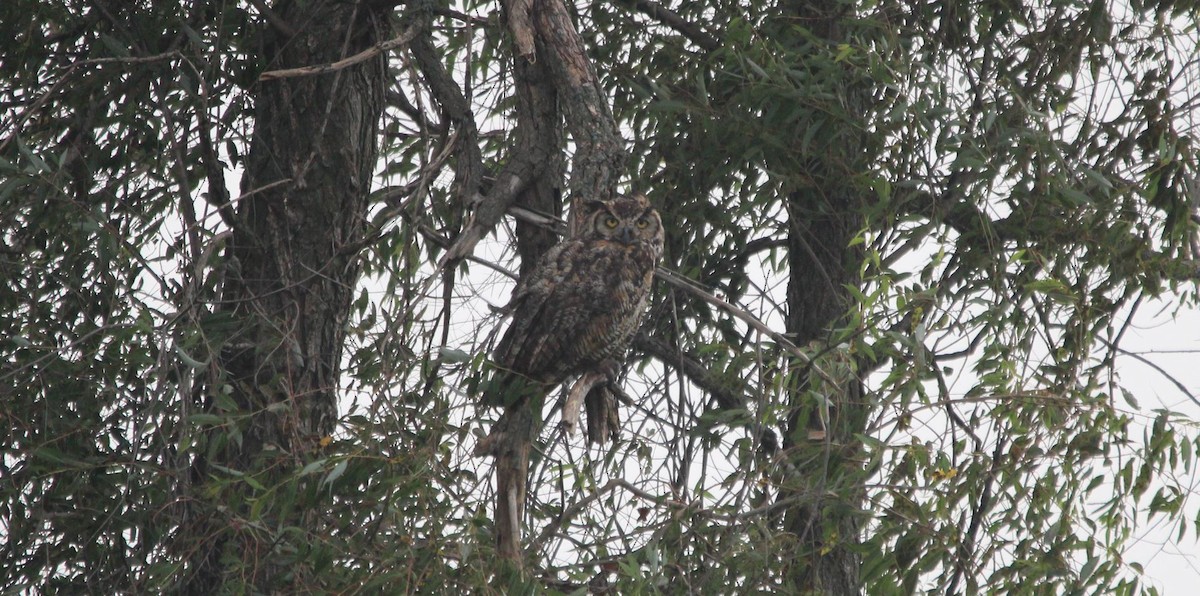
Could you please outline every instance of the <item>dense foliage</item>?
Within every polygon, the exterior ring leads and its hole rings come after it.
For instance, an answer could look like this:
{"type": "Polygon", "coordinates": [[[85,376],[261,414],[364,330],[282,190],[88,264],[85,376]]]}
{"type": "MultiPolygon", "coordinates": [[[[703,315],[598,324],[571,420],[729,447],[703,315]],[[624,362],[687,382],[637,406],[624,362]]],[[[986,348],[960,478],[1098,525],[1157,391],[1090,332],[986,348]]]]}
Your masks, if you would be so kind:
{"type": "MultiPolygon", "coordinates": [[[[1200,106],[1199,19],[1186,3],[1024,2],[590,2],[571,7],[628,148],[627,183],[657,202],[668,231],[667,257],[645,328],[629,355],[620,438],[601,447],[560,431],[551,398],[531,474],[526,536],[532,576],[495,574],[489,506],[491,465],[471,450],[496,413],[478,408],[470,391],[496,335],[516,270],[513,226],[505,222],[461,263],[438,265],[473,213],[471,181],[486,189],[515,157],[515,43],[495,3],[415,3],[396,8],[389,86],[379,160],[343,359],[336,430],[273,471],[211,466],[197,479],[195,462],[242,439],[258,419],[212,381],[238,324],[217,305],[232,267],[226,243],[248,189],[236,190],[250,150],[259,75],[276,67],[260,38],[289,1],[96,2],[16,0],[0,7],[0,411],[7,432],[0,442],[0,585],[11,591],[95,592],[187,591],[192,556],[215,538],[193,505],[204,501],[270,549],[250,555],[228,546],[222,554],[228,588],[316,591],[515,590],[526,582],[568,592],[605,582],[623,592],[792,590],[795,562],[844,548],[858,564],[858,583],[869,593],[1016,591],[1131,593],[1155,590],[1124,550],[1141,523],[1168,523],[1173,541],[1194,544],[1199,520],[1192,499],[1200,409],[1171,410],[1121,376],[1123,341],[1141,306],[1156,298],[1179,312],[1196,307],[1200,189],[1196,152],[1200,106]],[[837,318],[810,334],[798,319],[831,305],[806,303],[789,277],[798,250],[825,266],[804,280],[848,297],[837,318]],[[791,530],[786,517],[808,506],[855,522],[862,536],[822,526],[815,551],[791,530]],[[831,222],[854,226],[844,246],[805,244],[831,222]],[[255,569],[283,569],[264,586],[255,569]]],[[[1193,371],[1166,370],[1192,388],[1193,371]]]]}

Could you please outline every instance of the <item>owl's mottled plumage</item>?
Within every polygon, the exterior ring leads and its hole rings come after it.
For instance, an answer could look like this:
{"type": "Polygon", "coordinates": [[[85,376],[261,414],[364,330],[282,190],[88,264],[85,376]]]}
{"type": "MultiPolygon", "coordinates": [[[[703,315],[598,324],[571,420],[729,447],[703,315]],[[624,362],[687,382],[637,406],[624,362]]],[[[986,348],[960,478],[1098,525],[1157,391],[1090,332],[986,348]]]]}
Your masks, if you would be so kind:
{"type": "Polygon", "coordinates": [[[621,356],[638,326],[646,305],[654,270],[663,249],[664,236],[660,216],[641,194],[609,200],[584,202],[579,233],[559,243],[546,252],[533,271],[519,282],[510,305],[514,318],[493,354],[498,370],[484,400],[487,405],[514,404],[522,398],[545,392],[569,376],[598,368],[604,362],[621,356]]]}

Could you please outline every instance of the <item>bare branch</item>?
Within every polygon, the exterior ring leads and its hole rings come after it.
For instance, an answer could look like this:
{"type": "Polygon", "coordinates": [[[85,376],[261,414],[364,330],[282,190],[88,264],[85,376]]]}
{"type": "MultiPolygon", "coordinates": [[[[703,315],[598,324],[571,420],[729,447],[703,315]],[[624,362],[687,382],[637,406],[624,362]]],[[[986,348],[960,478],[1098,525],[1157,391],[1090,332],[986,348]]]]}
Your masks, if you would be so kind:
{"type": "Polygon", "coordinates": [[[635,9],[642,13],[674,30],[706,51],[712,51],[721,47],[721,42],[716,38],[703,30],[695,24],[688,21],[676,13],[658,3],[648,0],[637,0],[633,2],[626,0],[614,0],[612,3],[625,7],[632,4],[635,9]]]}
{"type": "Polygon", "coordinates": [[[773,330],[759,319],[749,312],[718,297],[692,280],[673,271],[660,266],[656,270],[656,278],[667,283],[673,287],[685,291],[747,323],[750,327],[768,337],[802,362],[809,366],[820,377],[835,387],[842,385],[816,364],[810,356],[802,351],[798,346],[783,334],[773,330]]]}
{"type": "Polygon", "coordinates": [[[1101,338],[1101,341],[1104,341],[1119,353],[1129,356],[1152,368],[1177,387],[1189,400],[1200,406],[1200,400],[1181,382],[1164,369],[1147,358],[1137,353],[1124,349],[1101,338]]]}
{"type": "Polygon", "coordinates": [[[323,74],[343,69],[370,59],[380,54],[410,43],[422,31],[419,26],[414,25],[409,27],[399,36],[390,40],[376,44],[354,55],[332,63],[262,72],[259,77],[258,81],[267,81],[285,78],[323,74]]]}
{"type": "Polygon", "coordinates": [[[479,240],[488,232],[497,225],[519,194],[543,170],[544,164],[525,159],[523,155],[514,156],[498,177],[496,182],[486,196],[475,195],[476,208],[462,234],[455,240],[454,244],[438,263],[438,271],[442,270],[450,263],[463,258],[472,253],[479,240]]]}
{"type": "Polygon", "coordinates": [[[440,16],[444,16],[449,18],[473,25],[487,26],[495,24],[488,18],[468,14],[448,8],[440,7],[432,7],[432,13],[440,16]]]}
{"type": "MultiPolygon", "coordinates": [[[[478,192],[484,173],[483,159],[479,147],[478,131],[468,99],[447,70],[428,35],[423,35],[414,39],[411,45],[412,55],[433,96],[447,116],[454,124],[456,129],[455,142],[457,162],[455,169],[455,186],[463,204],[478,192]]],[[[428,22],[422,26],[427,29],[428,22]]]]}
{"type": "Polygon", "coordinates": [[[666,341],[651,337],[642,331],[633,339],[633,348],[645,353],[682,372],[689,380],[716,400],[718,405],[723,409],[731,410],[745,407],[746,399],[746,388],[743,383],[736,387],[730,387],[727,380],[719,377],[707,366],[692,355],[669,345],[666,341]]]}

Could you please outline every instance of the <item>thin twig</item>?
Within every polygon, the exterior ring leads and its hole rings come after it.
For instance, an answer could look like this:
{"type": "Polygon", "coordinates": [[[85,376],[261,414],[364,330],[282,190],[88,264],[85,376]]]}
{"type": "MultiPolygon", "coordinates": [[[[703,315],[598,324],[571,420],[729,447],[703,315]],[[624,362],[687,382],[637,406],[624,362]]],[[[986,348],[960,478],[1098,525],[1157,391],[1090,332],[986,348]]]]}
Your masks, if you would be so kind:
{"type": "Polygon", "coordinates": [[[992,455],[992,462],[977,504],[971,511],[971,519],[964,537],[956,553],[955,568],[946,591],[947,596],[957,594],[956,588],[959,581],[967,572],[967,561],[974,556],[976,536],[985,516],[991,508],[993,487],[1004,456],[1005,440],[1002,436],[997,442],[992,455]]]}
{"type": "MultiPolygon", "coordinates": [[[[11,134],[0,141],[0,155],[4,152],[10,141],[18,137],[17,133],[49,100],[53,95],[59,91],[77,70],[77,65],[73,64],[67,70],[50,88],[40,96],[13,122],[11,134]]],[[[8,127],[0,127],[0,133],[3,133],[8,127]]]]}
{"type": "Polygon", "coordinates": [[[615,0],[615,4],[627,6],[632,4],[635,9],[645,14],[651,18],[676,31],[703,49],[711,52],[721,47],[720,41],[715,37],[704,31],[697,25],[688,21],[676,13],[658,3],[647,0],[637,0],[633,2],[626,0],[615,0]]]}
{"type": "MultiPolygon", "coordinates": [[[[1120,353],[1131,357],[1150,367],[1159,373],[1178,388],[1189,400],[1200,406],[1200,400],[1181,382],[1164,369],[1147,358],[1139,354],[1127,350],[1116,345],[1110,344],[1111,347],[1120,353]]],[[[1101,339],[1103,341],[1108,341],[1101,339]]]]}
{"type": "Polygon", "coordinates": [[[433,14],[440,16],[444,16],[452,19],[461,21],[470,25],[475,25],[490,26],[495,24],[492,20],[487,17],[478,16],[465,13],[448,8],[438,7],[433,7],[431,10],[433,14]]]}
{"type": "Polygon", "coordinates": [[[407,29],[399,36],[393,39],[376,44],[354,55],[332,63],[262,72],[259,77],[258,81],[265,81],[291,77],[308,76],[326,73],[343,69],[370,59],[382,53],[410,43],[421,31],[421,27],[413,26],[407,29]]]}
{"type": "Polygon", "coordinates": [[[746,407],[746,396],[748,389],[743,379],[727,379],[715,372],[691,353],[687,353],[661,339],[652,337],[643,330],[633,338],[633,348],[671,365],[694,384],[716,400],[719,407],[728,410],[732,410],[746,407]]]}
{"type": "Polygon", "coordinates": [[[101,64],[142,64],[162,61],[174,58],[182,58],[182,54],[178,51],[169,51],[164,53],[148,56],[138,56],[95,58],[87,59],[76,62],[71,66],[77,66],[101,64]]]}
{"type": "Polygon", "coordinates": [[[831,375],[819,367],[809,355],[805,353],[789,339],[782,334],[773,330],[768,326],[749,312],[718,297],[692,280],[678,273],[660,266],[656,270],[656,278],[675,288],[683,290],[721,309],[746,323],[756,330],[767,336],[814,371],[823,379],[835,387],[842,386],[831,375]]]}
{"type": "Polygon", "coordinates": [[[592,503],[618,488],[622,488],[639,498],[651,502],[665,504],[672,504],[682,507],[686,505],[673,501],[665,497],[652,494],[637,487],[625,480],[617,478],[610,481],[590,494],[564,509],[555,522],[548,524],[530,544],[527,551],[535,554],[551,536],[556,531],[562,527],[592,503]]]}

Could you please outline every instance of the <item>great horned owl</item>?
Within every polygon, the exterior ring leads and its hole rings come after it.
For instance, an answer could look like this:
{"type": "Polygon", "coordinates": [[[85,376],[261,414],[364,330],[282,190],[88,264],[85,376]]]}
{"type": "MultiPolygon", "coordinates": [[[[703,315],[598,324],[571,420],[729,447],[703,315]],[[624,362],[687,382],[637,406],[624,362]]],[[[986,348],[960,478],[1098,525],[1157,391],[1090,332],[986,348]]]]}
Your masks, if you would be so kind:
{"type": "Polygon", "coordinates": [[[661,220],[645,196],[638,194],[604,201],[592,200],[583,202],[578,233],[547,250],[532,272],[519,281],[509,306],[514,318],[493,354],[498,369],[484,395],[484,405],[512,406],[530,397],[542,395],[569,376],[598,368],[624,353],[645,309],[655,267],[663,250],[664,236],[661,220]]]}

